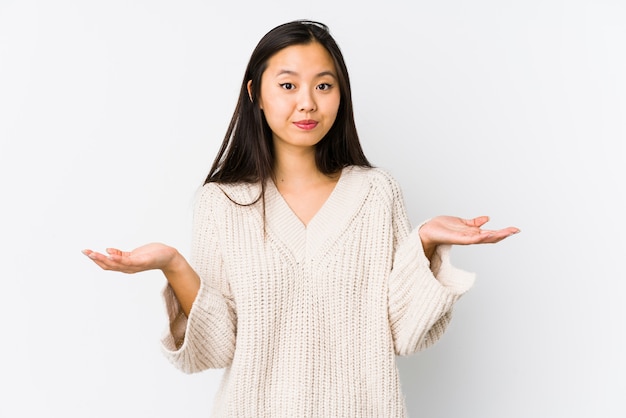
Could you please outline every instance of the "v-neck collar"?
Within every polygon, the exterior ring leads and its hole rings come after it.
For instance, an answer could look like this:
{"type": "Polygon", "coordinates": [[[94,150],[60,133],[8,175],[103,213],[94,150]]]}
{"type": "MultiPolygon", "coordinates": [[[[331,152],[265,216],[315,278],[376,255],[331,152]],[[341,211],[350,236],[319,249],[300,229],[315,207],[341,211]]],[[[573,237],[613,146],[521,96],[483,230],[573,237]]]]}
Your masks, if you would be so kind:
{"type": "Polygon", "coordinates": [[[272,180],[267,181],[265,196],[266,225],[268,234],[272,235],[286,246],[298,262],[312,258],[326,245],[332,244],[346,227],[360,207],[369,189],[362,184],[366,181],[361,168],[352,166],[344,168],[337,183],[327,199],[306,226],[293,211],[280,193],[272,180]]]}

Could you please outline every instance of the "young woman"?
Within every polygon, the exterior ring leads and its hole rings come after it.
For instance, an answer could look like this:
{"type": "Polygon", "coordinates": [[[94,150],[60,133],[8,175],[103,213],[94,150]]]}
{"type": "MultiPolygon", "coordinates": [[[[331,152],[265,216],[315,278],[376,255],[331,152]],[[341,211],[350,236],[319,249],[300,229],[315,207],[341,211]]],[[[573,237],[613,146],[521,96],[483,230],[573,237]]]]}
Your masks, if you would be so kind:
{"type": "Polygon", "coordinates": [[[128,252],[110,248],[105,255],[87,249],[83,252],[103,269],[131,273],[160,268],[168,281],[164,294],[170,325],[162,341],[165,356],[177,367],[189,374],[211,368],[226,368],[213,416],[239,417],[404,417],[406,413],[394,356],[407,355],[430,346],[445,332],[454,302],[473,285],[474,275],[452,267],[449,260],[450,245],[494,243],[520,231],[513,227],[497,230],[482,229],[488,218],[463,219],[449,216],[436,217],[411,229],[398,183],[385,171],[371,166],[361,149],[354,121],[348,73],[341,52],[324,24],[308,21],[294,21],[274,28],[264,36],[254,50],[245,73],[236,109],[220,150],[198,196],[194,212],[193,243],[190,264],[176,249],[156,242],[128,252]]]}

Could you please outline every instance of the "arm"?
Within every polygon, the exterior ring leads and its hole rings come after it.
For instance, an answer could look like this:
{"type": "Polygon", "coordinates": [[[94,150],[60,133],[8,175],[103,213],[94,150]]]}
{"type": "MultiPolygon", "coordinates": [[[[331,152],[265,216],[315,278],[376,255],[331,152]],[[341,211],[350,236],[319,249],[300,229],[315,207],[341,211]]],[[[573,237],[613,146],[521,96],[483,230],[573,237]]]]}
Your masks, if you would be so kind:
{"type": "Polygon", "coordinates": [[[181,290],[186,294],[184,287],[169,280],[163,292],[164,298],[169,319],[169,326],[162,339],[163,351],[169,361],[184,372],[190,373],[212,368],[221,368],[229,366],[234,355],[236,334],[236,308],[222,259],[219,233],[216,226],[223,211],[219,209],[219,203],[223,197],[222,192],[213,185],[205,185],[197,194],[194,208],[192,242],[190,264],[198,275],[199,287],[196,297],[189,312],[185,311],[185,299],[178,295],[181,290]]]}
{"type": "Polygon", "coordinates": [[[181,306],[185,316],[189,317],[193,303],[196,299],[200,286],[200,278],[183,256],[176,252],[175,256],[168,266],[163,272],[177,299],[181,306]]]}
{"type": "Polygon", "coordinates": [[[452,308],[455,302],[472,286],[475,279],[473,274],[453,267],[450,261],[451,246],[455,244],[464,245],[480,243],[494,243],[520,231],[512,227],[495,231],[483,230],[479,228],[489,220],[486,216],[468,220],[445,216],[435,217],[412,231],[407,217],[401,192],[397,184],[391,178],[393,231],[394,237],[394,254],[392,270],[389,277],[389,316],[396,352],[403,355],[410,354],[430,346],[442,336],[451,319],[452,308]]]}
{"type": "Polygon", "coordinates": [[[400,355],[408,355],[429,347],[443,335],[451,319],[453,305],[473,284],[475,278],[474,274],[453,267],[449,260],[450,246],[439,246],[433,254],[433,263],[429,262],[424,254],[418,231],[420,227],[410,232],[399,244],[395,253],[393,267],[389,277],[389,319],[396,352],[400,355]]]}
{"type": "Polygon", "coordinates": [[[154,243],[140,247],[130,252],[125,252],[111,248],[106,250],[107,255],[88,250],[82,252],[103,269],[128,273],[134,273],[154,269],[160,269],[168,280],[163,293],[170,325],[162,339],[163,350],[167,358],[178,368],[188,373],[196,372],[209,368],[220,368],[229,365],[234,354],[236,321],[235,305],[226,279],[219,248],[218,237],[215,228],[214,194],[205,186],[198,195],[194,212],[193,241],[191,263],[187,262],[177,250],[164,244],[154,243]]]}

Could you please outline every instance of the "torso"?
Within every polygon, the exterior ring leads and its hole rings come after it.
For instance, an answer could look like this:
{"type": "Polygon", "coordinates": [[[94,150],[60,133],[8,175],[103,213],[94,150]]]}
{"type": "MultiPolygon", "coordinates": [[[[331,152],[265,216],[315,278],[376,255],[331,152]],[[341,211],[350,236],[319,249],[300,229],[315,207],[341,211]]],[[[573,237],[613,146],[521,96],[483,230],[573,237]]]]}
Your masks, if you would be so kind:
{"type": "MultiPolygon", "coordinates": [[[[339,180],[318,183],[315,187],[287,188],[278,180],[267,185],[264,205],[238,206],[218,195],[224,202],[215,213],[220,239],[220,252],[228,277],[228,287],[236,306],[237,328],[235,354],[217,404],[223,406],[223,416],[322,417],[405,417],[401,395],[389,319],[387,279],[392,262],[393,221],[383,177],[375,172],[354,167],[345,169],[339,180]]],[[[232,186],[227,191],[235,201],[246,202],[254,199],[258,192],[255,187],[232,186]]]]}
{"type": "MultiPolygon", "coordinates": [[[[401,202],[401,194],[390,176],[379,170],[348,166],[335,181],[321,182],[303,194],[268,181],[262,205],[245,205],[259,197],[260,184],[207,185],[196,216],[212,226],[198,230],[198,267],[207,280],[225,279],[214,285],[227,295],[236,319],[236,343],[216,403],[217,416],[266,416],[279,417],[312,416],[406,417],[395,358],[396,342],[392,333],[390,313],[403,311],[409,300],[407,291],[419,285],[413,278],[427,276],[410,270],[390,281],[396,244],[410,238],[411,227],[401,202]]],[[[197,329],[209,329],[215,317],[208,309],[206,314],[190,315],[197,329]]],[[[418,326],[427,311],[442,298],[450,300],[444,291],[417,311],[418,326]]],[[[405,341],[408,335],[422,335],[420,329],[402,328],[399,341],[405,341]]],[[[413,251],[403,251],[403,257],[413,260],[413,251]]],[[[210,361],[208,356],[199,358],[198,362],[210,361]]]]}

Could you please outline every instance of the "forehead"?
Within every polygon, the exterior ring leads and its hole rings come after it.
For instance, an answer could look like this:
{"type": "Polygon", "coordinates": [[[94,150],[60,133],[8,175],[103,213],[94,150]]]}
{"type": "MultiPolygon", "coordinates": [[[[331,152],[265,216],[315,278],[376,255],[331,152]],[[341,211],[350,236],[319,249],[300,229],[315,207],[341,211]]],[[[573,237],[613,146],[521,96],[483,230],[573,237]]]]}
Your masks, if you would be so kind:
{"type": "Polygon", "coordinates": [[[329,52],[320,44],[316,42],[302,45],[293,45],[282,49],[270,57],[266,71],[266,75],[275,76],[286,73],[301,75],[318,74],[325,72],[329,72],[335,75],[336,73],[334,62],[329,52]]]}

